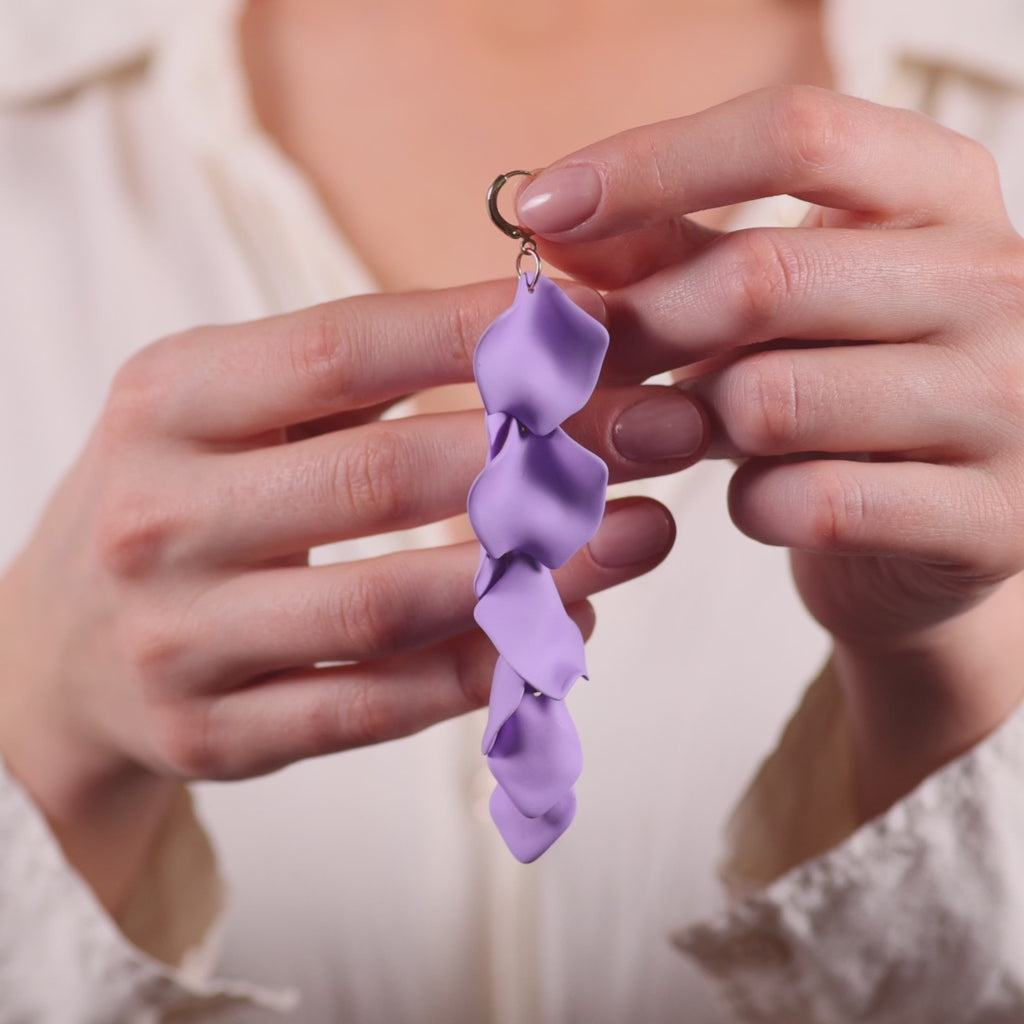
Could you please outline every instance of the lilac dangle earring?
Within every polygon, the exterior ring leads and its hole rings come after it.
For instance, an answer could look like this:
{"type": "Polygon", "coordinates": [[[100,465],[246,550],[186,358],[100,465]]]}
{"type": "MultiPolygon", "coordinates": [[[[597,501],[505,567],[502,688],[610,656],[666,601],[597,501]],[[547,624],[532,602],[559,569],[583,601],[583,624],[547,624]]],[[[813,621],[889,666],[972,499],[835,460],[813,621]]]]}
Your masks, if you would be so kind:
{"type": "Polygon", "coordinates": [[[541,260],[530,232],[507,221],[498,210],[498,194],[509,178],[529,171],[511,171],[496,178],[486,196],[491,219],[507,235],[521,242],[516,264],[519,281],[515,301],[485,330],[474,355],[474,372],[486,412],[490,456],[468,495],[468,514],[483,551],[475,583],[477,622],[498,649],[483,748],[497,785],[490,802],[491,815],[513,855],[524,864],[539,858],[571,824],[576,812],[575,784],[583,767],[580,739],[565,704],[566,694],[586,669],[582,634],[564,608],[551,575],[594,535],[604,511],[608,472],[603,460],[571,439],[560,424],[584,406],[596,385],[609,341],[605,327],[573,303],[558,286],[543,276],[541,260]]]}

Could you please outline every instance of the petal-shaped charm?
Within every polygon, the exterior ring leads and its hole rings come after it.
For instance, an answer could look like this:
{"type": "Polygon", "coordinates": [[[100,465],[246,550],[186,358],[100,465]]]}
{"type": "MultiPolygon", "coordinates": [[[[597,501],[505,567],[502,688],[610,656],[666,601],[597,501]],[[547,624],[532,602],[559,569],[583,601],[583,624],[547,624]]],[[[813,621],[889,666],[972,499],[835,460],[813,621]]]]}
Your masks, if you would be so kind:
{"type": "Polygon", "coordinates": [[[504,445],[509,431],[515,421],[509,414],[500,413],[486,414],[486,427],[489,444],[489,450],[488,461],[493,460],[504,445]]]}
{"type": "Polygon", "coordinates": [[[552,569],[562,565],[593,536],[603,516],[608,472],[602,460],[558,428],[545,436],[510,428],[501,448],[478,476],[468,495],[468,511],[476,533],[489,555],[497,558],[511,551],[525,552],[552,569]]]}
{"type": "Polygon", "coordinates": [[[520,279],[514,304],[492,323],[479,342],[474,361],[476,379],[488,413],[504,412],[516,418],[535,434],[548,434],[584,405],[594,390],[608,345],[608,333],[602,324],[577,306],[559,287],[542,275],[530,292],[525,273],[520,279]]]}
{"type": "Polygon", "coordinates": [[[563,698],[578,678],[587,674],[582,634],[565,610],[549,570],[526,555],[509,555],[506,569],[477,603],[474,614],[476,621],[517,673],[546,695],[558,699],[563,698]]]}
{"type": "Polygon", "coordinates": [[[477,573],[474,579],[474,592],[478,600],[483,596],[504,572],[510,559],[505,557],[499,559],[491,558],[487,553],[486,549],[482,548],[477,573]]]}
{"type": "Polygon", "coordinates": [[[582,750],[577,730],[563,701],[529,693],[523,697],[515,711],[502,726],[489,753],[489,761],[492,774],[517,809],[530,818],[539,817],[558,803],[575,784],[582,770],[582,750]]]}
{"type": "Polygon", "coordinates": [[[567,829],[575,816],[577,806],[575,793],[572,789],[558,804],[541,816],[534,818],[523,816],[500,786],[493,792],[490,802],[491,815],[512,854],[522,863],[530,863],[543,854],[567,829]]]}
{"type": "Polygon", "coordinates": [[[528,684],[508,663],[504,658],[499,656],[493,676],[490,695],[488,720],[482,743],[482,751],[485,756],[490,753],[501,729],[514,714],[522,701],[528,684]]]}
{"type": "Polygon", "coordinates": [[[538,273],[531,284],[523,274],[514,304],[489,327],[477,347],[475,371],[487,413],[488,463],[471,489],[467,509],[483,549],[473,588],[478,599],[475,618],[499,651],[492,686],[489,717],[482,745],[498,784],[491,801],[492,816],[514,855],[524,863],[536,859],[567,829],[577,810],[573,787],[583,765],[579,736],[561,699],[586,670],[582,636],[562,605],[549,569],[562,565],[594,534],[603,513],[608,471],[600,459],[572,441],[559,425],[586,403],[597,381],[609,338],[603,326],[573,304],[561,290],[538,273]]]}

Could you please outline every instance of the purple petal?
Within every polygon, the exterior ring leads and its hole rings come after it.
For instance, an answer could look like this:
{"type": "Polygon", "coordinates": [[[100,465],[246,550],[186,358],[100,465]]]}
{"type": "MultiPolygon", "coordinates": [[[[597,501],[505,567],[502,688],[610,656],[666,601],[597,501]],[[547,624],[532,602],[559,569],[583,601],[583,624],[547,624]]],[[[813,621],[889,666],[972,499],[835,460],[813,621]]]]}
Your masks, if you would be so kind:
{"type": "Polygon", "coordinates": [[[504,445],[510,428],[514,421],[512,417],[504,413],[486,414],[485,421],[489,444],[488,462],[495,458],[504,445]]]}
{"type": "Polygon", "coordinates": [[[491,815],[512,854],[522,863],[530,863],[543,854],[562,834],[569,826],[575,816],[577,805],[575,793],[572,789],[557,805],[538,818],[529,818],[520,812],[499,786],[493,793],[490,802],[491,815]]]}
{"type": "Polygon", "coordinates": [[[481,548],[478,570],[474,579],[474,592],[478,600],[489,590],[506,569],[509,558],[491,558],[485,549],[481,548]]]}
{"type": "Polygon", "coordinates": [[[557,699],[563,698],[586,669],[582,634],[565,610],[549,570],[526,555],[514,554],[509,556],[505,571],[479,600],[474,611],[475,619],[516,672],[541,692],[557,699]]]}
{"type": "Polygon", "coordinates": [[[482,752],[486,755],[490,753],[501,729],[514,714],[522,701],[528,684],[508,663],[503,657],[499,657],[494,672],[490,694],[488,720],[482,743],[482,752]]]}
{"type": "Polygon", "coordinates": [[[608,471],[602,460],[558,428],[545,437],[515,429],[509,430],[504,445],[480,473],[470,490],[467,503],[469,516],[478,538],[491,556],[497,558],[511,551],[525,552],[552,569],[561,566],[595,534],[604,512],[608,471]]]}
{"type": "Polygon", "coordinates": [[[474,359],[475,376],[488,413],[504,412],[516,418],[535,434],[548,434],[584,405],[596,385],[608,343],[608,333],[602,324],[574,304],[558,286],[542,275],[531,293],[522,275],[513,305],[492,323],[479,342],[474,359]]]}
{"type": "Polygon", "coordinates": [[[555,806],[575,784],[582,770],[582,749],[578,733],[564,701],[531,694],[525,696],[501,728],[488,756],[492,773],[513,804],[527,817],[536,818],[555,806]]]}

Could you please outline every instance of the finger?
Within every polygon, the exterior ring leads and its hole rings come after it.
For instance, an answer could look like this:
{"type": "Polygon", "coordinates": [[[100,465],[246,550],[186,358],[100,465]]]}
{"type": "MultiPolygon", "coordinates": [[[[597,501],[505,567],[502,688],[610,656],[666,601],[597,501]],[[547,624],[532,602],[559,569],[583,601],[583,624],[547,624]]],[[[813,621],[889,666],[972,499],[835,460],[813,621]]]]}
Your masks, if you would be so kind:
{"type": "MultiPolygon", "coordinates": [[[[246,324],[197,329],[159,342],[142,351],[121,370],[115,391],[122,407],[172,435],[192,439],[223,441],[249,437],[349,410],[372,406],[424,388],[472,380],[472,351],[486,327],[512,300],[514,282],[506,281],[431,292],[360,296],[246,324]]],[[[576,286],[569,291],[590,312],[599,316],[604,306],[594,292],[576,286]]]]}
{"type": "Polygon", "coordinates": [[[680,216],[613,237],[575,243],[560,243],[538,238],[539,251],[545,263],[556,267],[576,280],[593,288],[610,291],[644,279],[669,266],[680,264],[719,237],[722,233],[703,226],[684,216],[680,216]]]}
{"type": "Polygon", "coordinates": [[[587,406],[565,423],[566,431],[585,447],[598,453],[608,466],[610,482],[615,483],[676,472],[693,464],[702,458],[710,440],[710,427],[706,412],[690,395],[672,387],[647,385],[630,387],[598,387],[587,406]]]}
{"type": "MultiPolygon", "coordinates": [[[[191,644],[181,646],[179,661],[167,668],[182,678],[207,678],[215,688],[223,689],[251,677],[318,662],[361,661],[392,656],[472,629],[475,598],[472,585],[480,550],[474,542],[447,547],[397,553],[374,559],[318,567],[278,568],[237,575],[203,595],[190,606],[186,625],[191,644]],[[202,652],[202,662],[189,665],[190,651],[202,652]]],[[[675,536],[671,517],[661,504],[645,499],[627,499],[609,504],[604,522],[591,542],[554,576],[567,604],[651,570],[665,557],[675,536]]]]}
{"type": "Polygon", "coordinates": [[[487,443],[482,411],[463,411],[381,421],[284,445],[208,457],[204,488],[215,503],[198,528],[189,555],[196,560],[235,564],[272,559],[328,543],[413,527],[442,520],[464,511],[468,489],[486,461],[487,443]]]}
{"type": "Polygon", "coordinates": [[[986,453],[1002,429],[999,402],[977,396],[978,388],[987,386],[975,366],[952,351],[932,345],[915,344],[806,349],[778,349],[751,354],[714,373],[681,384],[700,399],[713,424],[709,455],[716,458],[739,458],[814,452],[845,453],[898,453],[916,461],[956,460],[986,453]]]}
{"type": "MultiPolygon", "coordinates": [[[[497,653],[485,635],[476,631],[410,654],[359,665],[299,670],[279,675],[253,687],[216,696],[194,708],[177,729],[177,745],[170,758],[176,771],[190,778],[238,779],[269,772],[301,759],[397,739],[486,704],[497,653]]],[[[594,627],[593,609],[584,602],[568,609],[586,637],[594,627]]]]}
{"type": "Polygon", "coordinates": [[[559,241],[583,241],[616,236],[684,214],[779,194],[790,194],[820,205],[858,212],[871,219],[916,224],[961,220],[968,214],[1004,219],[994,161],[981,146],[911,111],[891,109],[806,85],[762,89],[693,115],[627,131],[577,151],[545,169],[522,190],[517,199],[518,221],[534,232],[559,241]]]}
{"type": "Polygon", "coordinates": [[[286,441],[296,441],[325,434],[337,432],[379,420],[385,413],[410,396],[400,395],[394,398],[363,408],[333,414],[293,425],[287,428],[286,441]]]}
{"type": "MultiPolygon", "coordinates": [[[[485,463],[487,446],[481,411],[467,411],[413,417],[376,423],[287,445],[210,457],[204,473],[211,479],[203,486],[215,503],[198,527],[189,555],[226,564],[275,559],[326,543],[417,526],[465,512],[468,489],[485,463]]],[[[695,461],[708,436],[707,426],[693,399],[671,388],[651,387],[601,388],[589,406],[567,424],[574,437],[606,462],[614,482],[677,471],[695,461]]]]}
{"type": "Polygon", "coordinates": [[[913,462],[866,463],[834,460],[787,463],[756,459],[745,463],[734,475],[728,496],[731,518],[744,533],[760,542],[824,554],[900,556],[986,577],[1015,572],[1007,563],[1007,551],[1020,551],[1019,533],[1024,517],[1001,498],[991,477],[978,468],[937,466],[913,462]]]}
{"type": "Polygon", "coordinates": [[[606,379],[637,379],[736,349],[781,338],[804,340],[905,341],[969,322],[975,314],[977,293],[984,284],[987,262],[976,253],[972,242],[953,242],[947,229],[916,230],[753,229],[728,233],[682,266],[669,269],[609,295],[606,299],[612,340],[605,366],[606,379]],[[947,251],[955,245],[955,259],[947,251]]]}

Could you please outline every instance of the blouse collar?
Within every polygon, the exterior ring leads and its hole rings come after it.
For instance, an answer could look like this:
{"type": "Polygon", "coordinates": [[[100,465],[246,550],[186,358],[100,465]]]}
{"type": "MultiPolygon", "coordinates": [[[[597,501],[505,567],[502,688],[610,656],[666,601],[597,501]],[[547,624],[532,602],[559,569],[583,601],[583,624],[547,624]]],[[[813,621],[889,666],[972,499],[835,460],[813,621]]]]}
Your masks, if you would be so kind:
{"type": "Polygon", "coordinates": [[[994,88],[1024,93],[1024,4],[1016,0],[899,0],[826,0],[827,32],[832,59],[842,91],[881,102],[899,103],[898,82],[909,67],[955,73],[994,88]]]}

